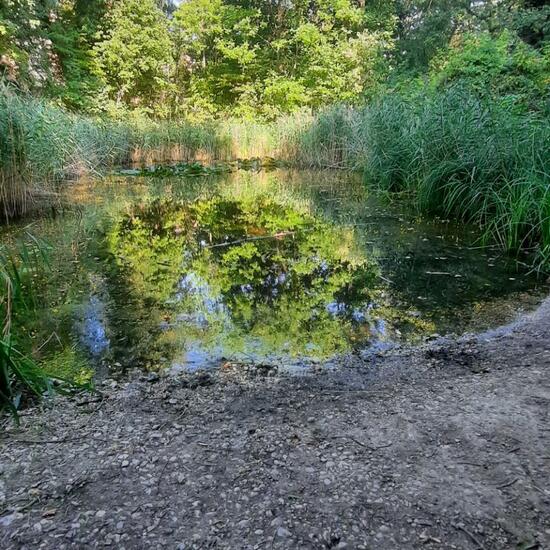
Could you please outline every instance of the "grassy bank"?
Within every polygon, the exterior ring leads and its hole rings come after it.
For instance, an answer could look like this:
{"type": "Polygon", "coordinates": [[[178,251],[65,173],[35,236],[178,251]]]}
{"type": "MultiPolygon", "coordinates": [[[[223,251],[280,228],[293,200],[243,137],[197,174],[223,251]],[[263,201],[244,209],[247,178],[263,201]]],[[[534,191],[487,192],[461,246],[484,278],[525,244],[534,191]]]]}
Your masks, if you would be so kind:
{"type": "Polygon", "coordinates": [[[420,211],[452,217],[477,225],[485,231],[486,239],[497,243],[504,251],[518,253],[527,250],[540,268],[550,268],[550,138],[549,114],[541,113],[517,112],[514,108],[492,101],[482,100],[459,88],[442,93],[409,98],[390,97],[367,109],[363,114],[366,131],[366,173],[370,181],[390,191],[410,191],[420,211]]]}
{"type": "Polygon", "coordinates": [[[390,94],[364,108],[338,107],[321,113],[286,141],[284,149],[288,154],[287,160],[307,167],[363,170],[369,185],[391,192],[406,192],[420,213],[437,214],[477,225],[484,233],[486,243],[496,243],[504,251],[516,254],[528,253],[528,259],[537,269],[550,270],[550,122],[549,112],[518,110],[517,105],[481,98],[458,85],[437,93],[425,91],[412,95],[390,94]]]}
{"type": "Polygon", "coordinates": [[[12,329],[19,317],[33,310],[35,306],[35,300],[31,282],[45,263],[44,248],[35,240],[30,238],[28,243],[20,243],[12,249],[0,245],[0,320],[2,324],[0,331],[0,413],[5,407],[15,414],[24,396],[32,395],[38,397],[51,389],[53,382],[25,351],[17,337],[20,331],[12,329]]]}
{"type": "Polygon", "coordinates": [[[363,170],[370,183],[389,191],[407,191],[420,211],[455,217],[482,227],[487,236],[508,252],[530,251],[539,265],[548,268],[550,260],[550,129],[546,113],[518,112],[516,107],[480,98],[460,88],[451,88],[441,93],[419,93],[411,96],[391,94],[364,108],[340,106],[312,115],[304,112],[268,123],[231,120],[201,125],[145,122],[125,123],[90,119],[67,114],[40,101],[24,99],[9,93],[0,93],[0,200],[5,218],[23,212],[37,200],[52,191],[56,181],[67,176],[97,172],[109,167],[130,162],[142,163],[197,160],[206,162],[258,157],[274,157],[301,167],[363,170]]]}

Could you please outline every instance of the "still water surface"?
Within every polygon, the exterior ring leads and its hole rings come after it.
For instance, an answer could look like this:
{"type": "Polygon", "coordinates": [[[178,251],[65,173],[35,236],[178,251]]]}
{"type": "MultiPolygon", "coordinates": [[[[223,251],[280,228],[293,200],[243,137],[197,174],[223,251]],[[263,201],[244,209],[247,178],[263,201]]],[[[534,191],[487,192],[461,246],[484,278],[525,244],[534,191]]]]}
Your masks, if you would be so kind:
{"type": "Polygon", "coordinates": [[[475,229],[436,220],[420,219],[403,204],[390,203],[368,191],[358,178],[339,174],[275,170],[256,173],[242,171],[213,177],[111,177],[100,183],[79,182],[68,188],[61,213],[9,229],[4,239],[15,239],[29,232],[50,244],[50,275],[39,287],[43,311],[31,328],[35,346],[45,361],[58,362],[75,357],[100,371],[133,366],[187,370],[217,367],[228,361],[257,362],[297,365],[334,358],[357,349],[377,349],[408,341],[419,341],[431,335],[481,330],[506,322],[520,311],[534,307],[546,291],[530,274],[492,248],[482,247],[475,229]]]}

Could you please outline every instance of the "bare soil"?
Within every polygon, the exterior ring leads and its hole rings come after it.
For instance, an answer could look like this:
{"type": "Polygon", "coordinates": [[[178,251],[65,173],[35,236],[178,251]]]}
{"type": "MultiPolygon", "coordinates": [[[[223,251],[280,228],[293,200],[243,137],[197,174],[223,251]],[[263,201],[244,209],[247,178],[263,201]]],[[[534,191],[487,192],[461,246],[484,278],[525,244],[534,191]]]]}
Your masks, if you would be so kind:
{"type": "Polygon", "coordinates": [[[126,380],[104,384],[101,397],[57,398],[25,412],[19,428],[6,418],[0,437],[0,548],[9,549],[115,548],[120,549],[165,548],[241,548],[476,549],[550,549],[550,299],[536,312],[503,329],[480,335],[435,341],[420,347],[348,358],[340,368],[301,377],[284,375],[264,368],[227,367],[212,375],[184,375],[156,380],[137,373],[126,380]]]}

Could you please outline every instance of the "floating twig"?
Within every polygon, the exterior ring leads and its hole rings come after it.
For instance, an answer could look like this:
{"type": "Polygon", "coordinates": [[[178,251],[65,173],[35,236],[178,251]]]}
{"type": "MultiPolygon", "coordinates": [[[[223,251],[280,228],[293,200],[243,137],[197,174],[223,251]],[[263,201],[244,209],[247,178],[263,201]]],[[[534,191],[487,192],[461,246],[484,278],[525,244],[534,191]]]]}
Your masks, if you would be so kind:
{"type": "Polygon", "coordinates": [[[230,246],[254,241],[272,239],[277,239],[282,238],[293,235],[297,233],[296,231],[289,231],[285,232],[282,232],[271,235],[260,236],[250,237],[232,241],[210,245],[203,247],[206,249],[210,249],[230,246]]]}

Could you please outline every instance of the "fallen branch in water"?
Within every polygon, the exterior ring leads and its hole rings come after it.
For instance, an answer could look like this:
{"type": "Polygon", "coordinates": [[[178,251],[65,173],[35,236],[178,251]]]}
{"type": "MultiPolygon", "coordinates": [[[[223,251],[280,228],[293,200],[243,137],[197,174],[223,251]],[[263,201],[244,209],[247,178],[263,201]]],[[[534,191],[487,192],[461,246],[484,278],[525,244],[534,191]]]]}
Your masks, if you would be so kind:
{"type": "Polygon", "coordinates": [[[282,232],[271,235],[251,237],[241,239],[233,241],[206,246],[203,248],[210,249],[217,248],[241,244],[254,241],[270,239],[277,239],[286,237],[292,235],[296,234],[296,231],[290,231],[286,232],[282,232]]]}

